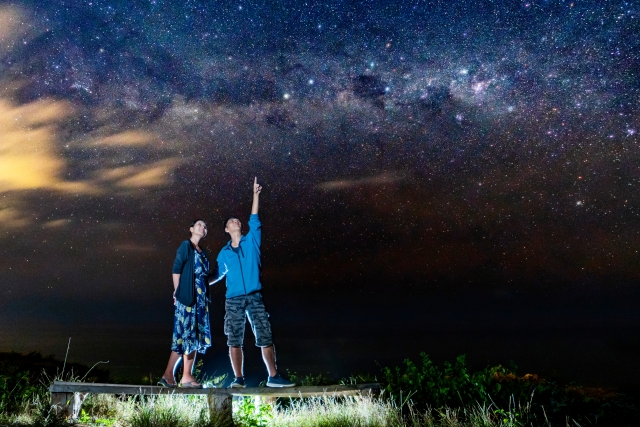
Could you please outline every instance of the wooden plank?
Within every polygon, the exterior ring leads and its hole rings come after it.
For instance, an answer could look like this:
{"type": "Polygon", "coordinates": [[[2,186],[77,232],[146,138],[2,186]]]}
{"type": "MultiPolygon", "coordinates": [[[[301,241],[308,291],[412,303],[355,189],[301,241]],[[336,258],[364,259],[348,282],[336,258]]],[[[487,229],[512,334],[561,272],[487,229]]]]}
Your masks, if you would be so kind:
{"type": "Polygon", "coordinates": [[[360,384],[347,386],[343,385],[319,386],[306,386],[282,388],[270,388],[266,387],[248,388],[243,389],[239,388],[228,389],[230,394],[234,396],[253,396],[276,397],[289,397],[293,398],[298,397],[306,398],[309,397],[332,396],[349,396],[380,391],[380,384],[376,383],[370,383],[368,384],[360,384]]]}
{"type": "Polygon", "coordinates": [[[54,381],[50,387],[52,406],[56,413],[76,419],[79,415],[82,404],[87,393],[102,394],[155,395],[177,394],[192,395],[206,395],[209,407],[211,420],[215,420],[215,424],[221,426],[229,426],[233,425],[232,418],[232,396],[258,396],[265,401],[274,404],[277,397],[287,397],[291,398],[333,396],[348,396],[352,395],[376,393],[380,390],[380,384],[376,383],[351,385],[347,386],[342,385],[293,387],[287,388],[266,388],[268,387],[222,389],[210,388],[197,389],[183,388],[171,388],[155,386],[116,384],[69,382],[54,381]]]}
{"type": "Polygon", "coordinates": [[[92,383],[68,382],[55,381],[50,388],[51,393],[94,393],[117,394],[153,395],[170,394],[205,395],[259,396],[272,397],[311,397],[327,395],[334,396],[342,396],[355,395],[365,392],[376,391],[380,389],[380,384],[376,383],[350,385],[314,386],[306,386],[283,388],[270,388],[266,387],[222,389],[214,388],[193,389],[185,388],[171,388],[156,386],[92,383]]]}
{"type": "Polygon", "coordinates": [[[73,392],[93,393],[104,394],[125,394],[148,395],[175,394],[183,394],[194,395],[201,394],[205,395],[210,394],[221,394],[228,395],[227,389],[205,388],[207,389],[177,388],[172,388],[157,386],[95,383],[66,382],[56,381],[50,386],[50,392],[55,393],[64,392],[68,393],[73,392]]]}

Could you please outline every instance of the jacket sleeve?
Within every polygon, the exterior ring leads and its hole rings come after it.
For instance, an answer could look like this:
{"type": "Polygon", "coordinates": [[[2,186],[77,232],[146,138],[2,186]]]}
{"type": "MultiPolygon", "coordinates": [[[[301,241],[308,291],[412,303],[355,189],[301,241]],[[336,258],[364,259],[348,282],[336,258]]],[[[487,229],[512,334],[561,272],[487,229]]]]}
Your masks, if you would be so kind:
{"type": "Polygon", "coordinates": [[[228,270],[225,265],[221,260],[221,256],[219,255],[215,263],[210,270],[210,273],[208,277],[208,281],[210,285],[215,283],[219,281],[227,274],[228,270]]]}
{"type": "Polygon", "coordinates": [[[251,239],[251,244],[255,245],[256,247],[260,248],[261,244],[261,222],[259,218],[258,214],[251,214],[248,224],[249,226],[249,231],[246,236],[251,239]]]}
{"type": "Polygon", "coordinates": [[[184,267],[188,257],[188,241],[183,241],[177,250],[176,255],[173,266],[172,271],[173,274],[182,274],[184,267]]]}

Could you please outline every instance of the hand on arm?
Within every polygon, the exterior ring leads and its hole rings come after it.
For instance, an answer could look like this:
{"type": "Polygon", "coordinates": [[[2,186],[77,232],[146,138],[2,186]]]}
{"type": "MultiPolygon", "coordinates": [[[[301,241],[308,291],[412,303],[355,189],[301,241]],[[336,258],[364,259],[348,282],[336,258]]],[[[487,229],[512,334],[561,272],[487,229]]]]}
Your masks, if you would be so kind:
{"type": "Polygon", "coordinates": [[[257,177],[254,178],[253,191],[253,201],[251,214],[256,214],[258,213],[259,205],[259,195],[262,189],[261,184],[260,186],[257,182],[257,177]]]}
{"type": "Polygon", "coordinates": [[[226,274],[228,270],[225,268],[224,270],[220,268],[220,264],[216,261],[215,268],[215,269],[211,271],[209,276],[208,279],[209,285],[211,285],[221,280],[226,274]]]}
{"type": "Polygon", "coordinates": [[[173,296],[173,301],[174,305],[176,304],[176,300],[175,293],[178,287],[180,280],[181,275],[179,274],[175,274],[175,272],[172,276],[174,289],[173,296]]]}

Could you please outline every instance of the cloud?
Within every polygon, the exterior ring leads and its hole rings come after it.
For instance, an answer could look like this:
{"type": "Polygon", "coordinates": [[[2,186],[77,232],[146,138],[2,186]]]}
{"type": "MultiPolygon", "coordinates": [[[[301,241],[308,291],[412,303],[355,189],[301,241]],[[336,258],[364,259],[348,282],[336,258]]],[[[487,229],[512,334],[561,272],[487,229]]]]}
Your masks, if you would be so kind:
{"type": "Polygon", "coordinates": [[[52,189],[76,193],[85,192],[93,192],[92,188],[85,182],[77,182],[65,181],[62,177],[65,171],[65,161],[55,149],[55,125],[70,116],[74,111],[68,103],[58,101],[44,100],[34,102],[18,107],[12,105],[4,99],[0,99],[0,192],[16,190],[37,189],[52,189]]]}
{"type": "Polygon", "coordinates": [[[346,189],[363,186],[373,186],[391,183],[400,181],[404,178],[396,174],[386,172],[381,174],[369,177],[351,180],[337,180],[325,182],[317,185],[316,188],[323,190],[337,190],[346,189]]]}
{"type": "MultiPolygon", "coordinates": [[[[57,124],[73,115],[74,111],[71,105],[65,102],[49,100],[40,100],[21,106],[14,106],[5,99],[0,99],[0,192],[23,190],[45,189],[77,194],[102,194],[105,190],[104,185],[114,184],[125,189],[162,186],[170,182],[171,172],[183,162],[176,158],[170,158],[141,166],[126,166],[96,171],[93,180],[69,181],[62,178],[67,174],[69,165],[62,153],[57,149],[56,138],[57,124]]],[[[120,148],[125,147],[151,146],[159,139],[155,134],[138,130],[124,132],[86,140],[80,144],[86,146],[103,146],[120,148]]]]}
{"type": "Polygon", "coordinates": [[[119,244],[114,246],[115,251],[121,251],[141,253],[148,253],[153,252],[158,250],[154,247],[149,245],[129,244],[119,244]]]}
{"type": "Polygon", "coordinates": [[[145,187],[154,187],[166,185],[170,182],[173,170],[183,162],[175,158],[170,158],[143,166],[126,166],[109,169],[99,172],[96,178],[96,182],[110,182],[121,188],[134,189],[145,187]]]}
{"type": "Polygon", "coordinates": [[[0,223],[4,229],[10,229],[22,227],[28,225],[29,223],[28,219],[18,210],[14,208],[6,208],[0,210],[0,223]]]}
{"type": "Polygon", "coordinates": [[[106,136],[95,139],[88,144],[92,145],[103,146],[122,147],[141,146],[146,146],[158,141],[158,137],[155,135],[150,133],[137,130],[133,130],[131,131],[126,131],[118,134],[106,136]]]}
{"type": "Polygon", "coordinates": [[[57,220],[51,220],[44,223],[44,227],[47,228],[59,228],[69,224],[72,221],[69,219],[59,219],[57,220]]]}
{"type": "Polygon", "coordinates": [[[4,53],[11,50],[17,41],[25,40],[33,30],[33,26],[29,25],[25,20],[25,14],[24,10],[14,5],[0,5],[0,53],[4,53]]]}
{"type": "Polygon", "coordinates": [[[141,130],[130,130],[109,135],[106,129],[99,129],[103,136],[78,139],[67,145],[59,139],[60,126],[76,115],[74,107],[69,102],[47,99],[43,99],[17,106],[11,101],[7,93],[0,100],[0,194],[4,197],[0,212],[0,230],[23,228],[36,222],[48,229],[63,228],[69,220],[33,220],[32,210],[41,207],[29,205],[32,195],[49,193],[62,197],[88,197],[124,194],[136,194],[135,190],[151,187],[158,188],[170,183],[175,169],[183,162],[182,158],[170,157],[148,163],[125,166],[105,166],[117,164],[114,160],[125,151],[131,149],[137,150],[154,151],[159,140],[155,134],[141,130]],[[88,151],[98,153],[103,161],[96,163],[95,159],[71,158],[75,153],[88,151]],[[68,176],[84,176],[79,180],[69,180],[68,176]],[[63,148],[71,145],[71,149],[63,148]]]}

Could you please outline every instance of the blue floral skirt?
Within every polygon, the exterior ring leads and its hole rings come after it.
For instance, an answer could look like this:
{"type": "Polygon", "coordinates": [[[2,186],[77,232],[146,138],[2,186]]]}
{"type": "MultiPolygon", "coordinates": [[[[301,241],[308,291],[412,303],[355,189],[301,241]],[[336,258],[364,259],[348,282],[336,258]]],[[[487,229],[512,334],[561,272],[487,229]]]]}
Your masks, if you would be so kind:
{"type": "Polygon", "coordinates": [[[208,306],[202,311],[197,309],[198,303],[193,306],[186,306],[176,301],[175,309],[173,339],[171,349],[179,354],[189,354],[195,351],[203,353],[211,346],[211,338],[209,316],[208,306]]]}
{"type": "Polygon", "coordinates": [[[171,350],[179,354],[189,354],[195,351],[203,353],[211,346],[211,337],[207,291],[208,286],[206,273],[209,269],[208,261],[205,256],[201,255],[196,250],[195,263],[195,279],[196,301],[193,306],[186,306],[177,301],[175,305],[174,328],[171,350]]]}

